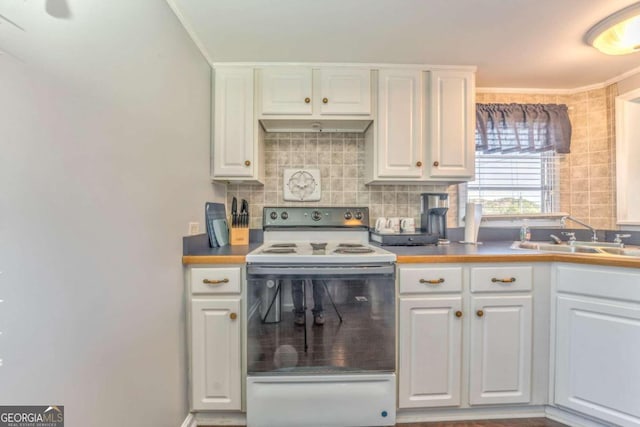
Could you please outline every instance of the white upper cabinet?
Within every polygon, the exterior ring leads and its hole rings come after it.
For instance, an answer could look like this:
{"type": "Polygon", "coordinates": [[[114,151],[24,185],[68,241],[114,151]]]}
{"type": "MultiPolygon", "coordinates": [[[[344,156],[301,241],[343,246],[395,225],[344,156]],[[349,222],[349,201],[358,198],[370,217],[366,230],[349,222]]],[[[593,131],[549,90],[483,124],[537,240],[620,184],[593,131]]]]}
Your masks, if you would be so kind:
{"type": "Polygon", "coordinates": [[[265,68],[260,71],[261,75],[261,92],[262,94],[261,113],[265,115],[273,114],[282,115],[311,115],[313,106],[312,101],[312,69],[303,67],[274,67],[272,68],[265,68]]]}
{"type": "Polygon", "coordinates": [[[421,157],[423,145],[421,127],[422,80],[420,70],[403,70],[381,69],[378,76],[378,107],[377,136],[374,148],[377,166],[374,179],[387,178],[418,179],[422,178],[423,172],[421,157]]]}
{"type": "Polygon", "coordinates": [[[261,172],[260,161],[258,157],[258,140],[260,133],[254,115],[254,72],[252,68],[233,68],[222,67],[214,70],[213,99],[214,103],[213,108],[212,179],[217,180],[236,180],[259,181],[261,172]]]}
{"type": "Polygon", "coordinates": [[[260,116],[267,117],[276,115],[283,116],[299,116],[299,118],[323,118],[327,116],[338,116],[346,119],[350,116],[356,116],[360,118],[371,115],[371,70],[363,68],[351,67],[344,67],[326,68],[273,66],[260,68],[260,90],[261,104],[260,116]]]}
{"type": "Polygon", "coordinates": [[[451,183],[474,179],[475,147],[475,71],[470,67],[437,68],[426,66],[406,66],[402,68],[386,65],[368,67],[356,64],[298,65],[260,64],[218,64],[214,71],[213,99],[212,178],[219,181],[264,183],[263,137],[265,132],[363,132],[365,136],[365,178],[367,184],[392,183],[421,184],[432,181],[451,183]]]}
{"type": "Polygon", "coordinates": [[[466,71],[435,70],[428,73],[430,94],[427,111],[428,121],[428,141],[430,158],[428,162],[429,174],[430,179],[474,178],[475,160],[475,114],[474,73],[466,71]]]}
{"type": "Polygon", "coordinates": [[[475,155],[475,82],[474,71],[467,69],[446,69],[428,70],[416,68],[406,69],[391,69],[383,68],[378,71],[377,116],[372,130],[367,130],[365,137],[374,152],[367,157],[366,168],[367,184],[400,182],[418,184],[431,181],[438,182],[460,182],[474,179],[475,155]]]}
{"type": "Polygon", "coordinates": [[[320,114],[325,115],[329,115],[333,114],[340,115],[346,114],[361,115],[367,115],[371,114],[371,71],[367,69],[333,68],[323,68],[316,71],[318,77],[320,88],[319,92],[320,96],[320,114]]]}

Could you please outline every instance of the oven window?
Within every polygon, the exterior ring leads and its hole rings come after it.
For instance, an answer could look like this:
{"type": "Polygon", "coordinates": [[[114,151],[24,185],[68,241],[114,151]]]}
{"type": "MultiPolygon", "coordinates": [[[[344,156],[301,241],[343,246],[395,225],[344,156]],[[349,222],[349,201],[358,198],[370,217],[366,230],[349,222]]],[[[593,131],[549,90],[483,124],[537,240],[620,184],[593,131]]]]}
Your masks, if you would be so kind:
{"type": "Polygon", "coordinates": [[[346,372],[394,372],[395,366],[395,277],[340,278],[319,276],[318,277],[276,278],[248,278],[247,317],[247,362],[249,375],[272,374],[326,374],[346,372]]]}

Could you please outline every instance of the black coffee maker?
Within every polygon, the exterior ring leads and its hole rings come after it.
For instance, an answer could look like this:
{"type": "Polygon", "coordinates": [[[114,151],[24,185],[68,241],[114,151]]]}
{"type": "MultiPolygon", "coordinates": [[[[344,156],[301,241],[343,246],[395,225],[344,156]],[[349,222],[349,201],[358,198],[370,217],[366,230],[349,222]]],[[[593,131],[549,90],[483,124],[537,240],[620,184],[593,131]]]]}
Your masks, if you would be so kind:
{"type": "Polygon", "coordinates": [[[448,243],[447,232],[447,225],[446,216],[449,208],[448,201],[448,193],[421,193],[421,229],[425,232],[437,235],[440,243],[448,243]]]}

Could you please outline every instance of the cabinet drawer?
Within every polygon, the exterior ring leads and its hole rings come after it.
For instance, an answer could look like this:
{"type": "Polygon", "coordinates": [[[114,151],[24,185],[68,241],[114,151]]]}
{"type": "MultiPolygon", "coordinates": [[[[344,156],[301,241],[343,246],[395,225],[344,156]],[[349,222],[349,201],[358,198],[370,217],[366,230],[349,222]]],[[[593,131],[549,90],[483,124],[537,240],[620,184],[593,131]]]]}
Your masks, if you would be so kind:
{"type": "Polygon", "coordinates": [[[401,267],[399,275],[400,285],[400,293],[406,294],[411,293],[442,293],[461,292],[462,288],[462,267],[421,267],[411,268],[401,267]]]}
{"type": "Polygon", "coordinates": [[[497,267],[475,267],[471,269],[471,292],[494,292],[527,291],[532,289],[532,266],[511,266],[497,267]]]}
{"type": "Polygon", "coordinates": [[[230,268],[191,268],[191,290],[193,294],[235,293],[240,293],[241,289],[241,267],[234,267],[230,268]]]}
{"type": "Polygon", "coordinates": [[[559,265],[556,270],[556,275],[557,291],[581,294],[590,296],[624,300],[631,302],[640,302],[640,275],[639,270],[601,267],[591,267],[567,265],[559,265]]]}

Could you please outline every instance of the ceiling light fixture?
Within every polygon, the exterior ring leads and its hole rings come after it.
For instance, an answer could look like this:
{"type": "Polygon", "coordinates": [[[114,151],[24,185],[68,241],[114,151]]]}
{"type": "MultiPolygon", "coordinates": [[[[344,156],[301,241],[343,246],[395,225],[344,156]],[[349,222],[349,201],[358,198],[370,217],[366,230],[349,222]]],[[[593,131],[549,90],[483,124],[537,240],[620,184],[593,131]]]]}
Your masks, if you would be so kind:
{"type": "Polygon", "coordinates": [[[609,55],[622,55],[640,51],[640,2],[631,5],[609,16],[598,23],[587,32],[585,36],[586,42],[602,52],[609,55]]]}

